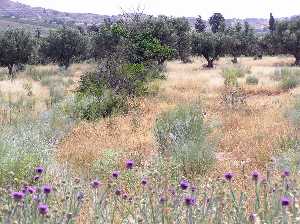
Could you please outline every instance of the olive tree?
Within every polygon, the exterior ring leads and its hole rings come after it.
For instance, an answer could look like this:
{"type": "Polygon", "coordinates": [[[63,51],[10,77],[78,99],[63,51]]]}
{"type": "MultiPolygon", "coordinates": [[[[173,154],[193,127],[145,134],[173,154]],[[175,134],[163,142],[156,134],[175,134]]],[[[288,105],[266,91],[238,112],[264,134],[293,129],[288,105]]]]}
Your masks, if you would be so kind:
{"type": "Polygon", "coordinates": [[[25,31],[26,30],[18,29],[7,29],[0,37],[0,65],[7,67],[9,71],[9,75],[13,78],[13,69],[14,65],[19,64],[23,64],[27,63],[30,59],[34,46],[34,42],[32,37],[30,33],[25,31]]]}
{"type": "Polygon", "coordinates": [[[196,33],[193,33],[192,42],[192,50],[193,54],[199,56],[203,56],[207,61],[207,67],[209,68],[213,68],[213,64],[215,60],[216,60],[221,56],[223,56],[226,52],[226,35],[222,33],[214,33],[210,32],[198,33],[194,32],[196,33]]]}
{"type": "Polygon", "coordinates": [[[278,53],[289,54],[293,55],[295,58],[295,65],[300,65],[300,17],[299,17],[297,18],[296,18],[279,22],[276,23],[276,28],[272,35],[273,41],[273,48],[274,46],[276,52],[278,53]]]}
{"type": "Polygon", "coordinates": [[[65,27],[54,31],[51,31],[49,35],[45,39],[41,47],[41,51],[44,56],[49,59],[53,62],[59,64],[59,66],[63,66],[67,69],[70,65],[75,59],[80,59],[85,57],[87,46],[87,37],[80,33],[80,31],[76,29],[68,28],[65,27]]]}

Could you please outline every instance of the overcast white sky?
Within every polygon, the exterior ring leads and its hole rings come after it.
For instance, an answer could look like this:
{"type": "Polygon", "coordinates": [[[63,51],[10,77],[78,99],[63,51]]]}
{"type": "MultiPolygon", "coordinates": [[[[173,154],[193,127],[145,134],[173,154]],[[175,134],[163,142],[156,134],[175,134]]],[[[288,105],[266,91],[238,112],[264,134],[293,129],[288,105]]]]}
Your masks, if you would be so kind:
{"type": "Polygon", "coordinates": [[[300,14],[300,0],[221,0],[83,0],[17,0],[20,2],[34,6],[39,6],[67,12],[78,12],[104,14],[110,15],[115,14],[119,14],[122,12],[122,8],[128,11],[139,6],[143,9],[145,13],[157,15],[160,14],[178,16],[193,16],[202,15],[205,19],[215,12],[220,12],[227,18],[268,18],[271,11],[275,17],[285,17],[300,14]]]}

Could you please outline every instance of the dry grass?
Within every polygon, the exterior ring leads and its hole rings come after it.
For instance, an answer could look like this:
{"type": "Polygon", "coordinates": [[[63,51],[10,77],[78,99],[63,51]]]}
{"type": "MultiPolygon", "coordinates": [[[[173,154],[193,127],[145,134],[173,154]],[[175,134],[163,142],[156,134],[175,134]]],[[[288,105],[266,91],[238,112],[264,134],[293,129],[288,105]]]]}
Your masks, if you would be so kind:
{"type": "MultiPolygon", "coordinates": [[[[290,93],[283,93],[277,90],[275,82],[270,79],[270,75],[274,72],[276,66],[290,64],[293,59],[278,57],[268,57],[261,60],[255,61],[250,58],[241,58],[240,64],[251,67],[252,74],[258,75],[261,81],[258,86],[244,86],[247,96],[247,106],[242,110],[230,110],[220,103],[220,91],[224,81],[220,74],[222,68],[230,65],[230,59],[226,58],[219,61],[217,69],[209,70],[202,68],[204,61],[195,57],[193,64],[183,64],[177,61],[168,63],[167,70],[168,80],[163,82],[159,94],[154,98],[139,99],[139,110],[132,110],[131,114],[101,120],[95,123],[80,123],[69,136],[65,138],[58,148],[57,157],[60,161],[68,162],[78,167],[89,167],[92,162],[100,157],[102,151],[108,149],[116,149],[134,152],[145,155],[155,152],[155,144],[152,134],[152,128],[158,114],[177,104],[190,102],[202,104],[207,114],[207,120],[219,120],[223,126],[217,130],[218,140],[218,157],[219,161],[216,165],[216,169],[208,176],[219,176],[226,170],[232,170],[241,174],[241,164],[245,166],[245,170],[250,172],[253,168],[263,169],[275,152],[279,137],[288,135],[290,129],[288,124],[283,117],[283,109],[288,106],[291,97],[290,93]]],[[[239,80],[243,84],[243,79],[239,80]]]]}

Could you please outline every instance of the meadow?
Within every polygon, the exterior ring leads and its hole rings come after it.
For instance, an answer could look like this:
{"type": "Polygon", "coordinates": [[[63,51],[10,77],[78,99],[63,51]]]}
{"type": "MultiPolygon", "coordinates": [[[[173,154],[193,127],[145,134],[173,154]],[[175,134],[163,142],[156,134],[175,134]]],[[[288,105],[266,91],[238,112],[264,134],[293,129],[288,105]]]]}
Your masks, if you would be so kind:
{"type": "Polygon", "coordinates": [[[79,120],[72,112],[77,103],[74,94],[81,76],[97,66],[92,63],[73,64],[68,70],[61,70],[55,65],[26,66],[25,70],[18,73],[16,79],[8,80],[5,68],[0,68],[0,195],[0,222],[5,223],[296,223],[300,221],[299,200],[299,161],[298,127],[300,108],[300,68],[291,66],[294,58],[285,56],[268,57],[258,60],[248,57],[241,57],[238,64],[233,65],[229,57],[220,58],[213,69],[206,68],[204,58],[192,57],[192,62],[168,61],[164,69],[166,79],[149,82],[149,95],[132,97],[128,112],[90,121],[79,120]]]}

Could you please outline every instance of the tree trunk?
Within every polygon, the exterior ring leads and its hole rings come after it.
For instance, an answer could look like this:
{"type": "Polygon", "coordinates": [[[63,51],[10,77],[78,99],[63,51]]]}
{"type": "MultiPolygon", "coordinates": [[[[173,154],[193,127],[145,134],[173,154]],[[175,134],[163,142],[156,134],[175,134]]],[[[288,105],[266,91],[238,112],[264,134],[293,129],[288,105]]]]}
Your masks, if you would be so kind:
{"type": "Polygon", "coordinates": [[[296,55],[295,58],[296,58],[295,63],[296,66],[300,66],[300,54],[298,55],[296,55]]]}
{"type": "Polygon", "coordinates": [[[9,75],[12,80],[13,77],[13,65],[8,65],[9,75]]]}
{"type": "Polygon", "coordinates": [[[207,68],[213,68],[213,61],[215,60],[212,59],[207,60],[208,64],[207,63],[207,68]]]}
{"type": "Polygon", "coordinates": [[[238,63],[238,60],[236,56],[235,55],[232,61],[233,65],[234,64],[238,63]]]}

